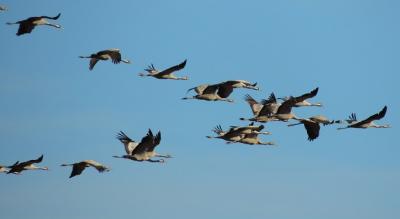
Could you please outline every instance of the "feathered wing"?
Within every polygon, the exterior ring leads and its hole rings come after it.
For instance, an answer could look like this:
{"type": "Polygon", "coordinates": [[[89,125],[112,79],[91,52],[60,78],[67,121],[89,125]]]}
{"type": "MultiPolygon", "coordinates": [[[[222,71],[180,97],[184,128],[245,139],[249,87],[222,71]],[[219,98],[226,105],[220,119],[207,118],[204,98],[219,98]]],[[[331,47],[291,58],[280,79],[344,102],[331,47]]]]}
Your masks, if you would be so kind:
{"type": "Polygon", "coordinates": [[[42,162],[43,158],[43,156],[42,154],[39,158],[23,162],[17,165],[25,166],[32,165],[30,164],[38,163],[42,162]]]}
{"type": "Polygon", "coordinates": [[[132,154],[132,152],[138,144],[128,137],[124,132],[120,131],[117,135],[116,139],[120,140],[120,142],[124,144],[124,147],[127,154],[130,155],[132,154]]]}
{"type": "Polygon", "coordinates": [[[276,105],[277,101],[275,94],[272,92],[267,99],[263,99],[261,102],[262,105],[263,103],[263,105],[275,103],[276,105]]]}
{"type": "Polygon", "coordinates": [[[292,97],[282,103],[278,108],[278,109],[276,113],[277,114],[286,114],[290,113],[292,108],[296,103],[296,102],[295,98],[292,97]]]}
{"type": "Polygon", "coordinates": [[[217,125],[212,131],[218,135],[221,136],[225,134],[225,133],[222,128],[221,125],[217,125]]]}
{"type": "Polygon", "coordinates": [[[351,126],[360,126],[371,122],[375,120],[379,120],[383,118],[385,115],[387,110],[387,106],[383,106],[385,107],[379,112],[371,116],[364,120],[360,121],[356,123],[351,124],[351,126]]]}
{"type": "Polygon", "coordinates": [[[94,67],[98,61],[99,60],[95,58],[91,58],[89,64],[89,70],[93,70],[94,67]]]}
{"type": "Polygon", "coordinates": [[[147,150],[154,142],[154,136],[150,128],[148,131],[148,132],[145,137],[143,137],[141,141],[135,149],[133,150],[131,155],[140,154],[147,152],[147,150]]]}
{"type": "Polygon", "coordinates": [[[160,131],[156,134],[157,135],[153,137],[153,142],[152,144],[148,146],[146,151],[149,152],[154,151],[155,147],[156,147],[160,144],[161,140],[161,133],[160,131]]]}
{"type": "Polygon", "coordinates": [[[16,35],[19,36],[27,33],[31,33],[33,29],[34,29],[36,25],[34,25],[30,22],[26,20],[24,21],[20,21],[18,30],[16,35]]]}
{"type": "Polygon", "coordinates": [[[311,98],[317,95],[318,91],[319,88],[317,86],[317,88],[308,93],[302,95],[297,97],[290,97],[281,104],[277,111],[277,114],[286,114],[290,113],[292,108],[295,104],[303,101],[309,98],[311,98]]]}
{"type": "Polygon", "coordinates": [[[234,88],[233,87],[230,83],[225,82],[223,83],[218,84],[218,89],[217,94],[222,98],[226,98],[232,93],[234,88]]]}
{"type": "Polygon", "coordinates": [[[313,141],[314,139],[318,138],[320,129],[320,127],[319,123],[305,120],[303,121],[302,121],[307,132],[308,138],[309,141],[313,141]]]}
{"type": "Polygon", "coordinates": [[[316,88],[310,92],[294,98],[296,100],[296,104],[298,102],[301,102],[305,100],[316,96],[318,92],[319,88],[318,87],[316,88]]]}
{"type": "Polygon", "coordinates": [[[86,163],[84,162],[81,162],[73,164],[72,171],[69,178],[71,178],[75,176],[79,175],[83,172],[86,167],[86,163]]]}
{"type": "Polygon", "coordinates": [[[176,71],[178,71],[184,68],[186,64],[187,60],[184,60],[183,62],[177,65],[173,66],[158,73],[160,75],[167,75],[172,73],[176,71]]]}
{"type": "Polygon", "coordinates": [[[114,50],[110,50],[109,49],[108,54],[110,57],[113,63],[116,64],[120,63],[122,58],[121,57],[121,52],[120,54],[119,50],[113,49],[114,50]]]}
{"type": "Polygon", "coordinates": [[[245,100],[249,105],[252,111],[254,116],[257,116],[260,111],[263,107],[263,105],[259,103],[253,98],[248,94],[246,95],[245,96],[245,100]]]}
{"type": "Polygon", "coordinates": [[[218,84],[215,84],[211,85],[201,85],[196,87],[195,89],[196,93],[201,94],[199,95],[208,94],[214,94],[219,90],[219,86],[218,84]]]}

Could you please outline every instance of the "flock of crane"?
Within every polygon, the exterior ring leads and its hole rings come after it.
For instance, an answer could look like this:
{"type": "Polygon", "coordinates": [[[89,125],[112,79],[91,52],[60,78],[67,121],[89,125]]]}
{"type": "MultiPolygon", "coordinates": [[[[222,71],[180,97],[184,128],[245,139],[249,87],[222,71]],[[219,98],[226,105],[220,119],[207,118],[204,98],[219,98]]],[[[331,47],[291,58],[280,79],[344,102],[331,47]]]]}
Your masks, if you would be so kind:
{"type": "MultiPolygon", "coordinates": [[[[274,142],[262,142],[258,136],[261,135],[270,135],[271,133],[267,131],[263,131],[264,125],[255,125],[255,122],[260,123],[265,123],[275,121],[286,122],[290,120],[297,120],[298,122],[287,126],[292,126],[303,124],[308,136],[308,140],[312,141],[319,137],[320,124],[325,125],[339,124],[346,123],[346,126],[337,129],[358,128],[389,128],[389,125],[377,125],[373,121],[381,119],[385,116],[387,109],[385,105],[381,111],[363,120],[358,120],[353,112],[348,119],[342,120],[331,120],[326,117],[321,115],[313,116],[309,118],[299,118],[292,111],[292,107],[316,106],[321,107],[322,103],[311,103],[307,101],[317,95],[319,88],[316,88],[310,92],[297,96],[289,96],[281,98],[276,98],[275,94],[271,93],[267,99],[257,101],[249,95],[245,95],[245,100],[249,105],[254,116],[250,118],[240,118],[240,120],[251,121],[250,125],[244,126],[232,126],[227,130],[223,130],[219,124],[213,131],[217,136],[206,136],[209,138],[217,138],[225,140],[227,144],[236,143],[240,143],[254,145],[274,145],[274,142]]],[[[171,155],[162,155],[155,152],[155,148],[161,143],[161,131],[154,135],[150,128],[146,135],[139,141],[132,140],[123,132],[118,133],[116,137],[124,146],[125,150],[125,154],[121,156],[114,156],[112,157],[138,161],[144,161],[162,163],[166,161],[162,158],[171,158],[171,155]]],[[[235,88],[241,88],[259,90],[257,83],[253,83],[243,80],[230,80],[219,83],[213,84],[203,84],[190,89],[187,92],[194,91],[196,95],[181,98],[185,100],[190,99],[194,99],[210,101],[222,101],[233,102],[233,100],[228,98],[235,88]]],[[[21,35],[31,33],[36,26],[44,25],[56,28],[61,28],[60,25],[51,23],[47,20],[57,20],[61,14],[54,17],[45,16],[33,17],[23,20],[15,22],[8,22],[7,25],[19,25],[16,35],[21,35]]],[[[185,68],[187,60],[185,60],[181,63],[161,71],[157,70],[152,63],[145,71],[148,73],[141,73],[138,75],[144,77],[149,76],[159,79],[184,80],[188,80],[188,76],[182,77],[177,77],[174,73],[185,68]]],[[[99,60],[111,60],[115,65],[121,62],[129,64],[130,60],[122,59],[121,54],[119,49],[108,49],[86,56],[80,56],[78,57],[90,59],[89,68],[91,71],[99,60]]],[[[34,165],[43,161],[43,155],[38,158],[23,162],[18,161],[9,166],[4,166],[0,165],[0,172],[11,174],[19,174],[23,171],[30,170],[48,170],[48,167],[41,167],[34,165]]],[[[100,172],[110,171],[108,167],[94,160],[86,160],[70,164],[63,164],[60,166],[72,166],[72,170],[70,178],[80,174],[88,167],[93,167],[100,172]]],[[[0,11],[6,10],[6,7],[0,5],[0,11]]]]}

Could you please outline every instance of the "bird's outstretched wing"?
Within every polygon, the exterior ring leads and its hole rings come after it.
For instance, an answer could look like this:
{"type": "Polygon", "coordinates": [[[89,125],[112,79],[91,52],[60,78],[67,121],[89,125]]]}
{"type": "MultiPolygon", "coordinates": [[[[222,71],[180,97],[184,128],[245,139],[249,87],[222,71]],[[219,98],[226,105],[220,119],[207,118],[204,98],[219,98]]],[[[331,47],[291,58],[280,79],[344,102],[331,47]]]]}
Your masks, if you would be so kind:
{"type": "Polygon", "coordinates": [[[159,130],[158,133],[157,132],[156,136],[153,137],[153,142],[152,144],[148,146],[146,151],[150,152],[154,150],[156,146],[157,147],[160,144],[161,140],[161,133],[159,130]]]}
{"type": "Polygon", "coordinates": [[[61,13],[58,14],[58,15],[54,17],[44,16],[40,16],[40,18],[44,18],[48,19],[57,20],[61,15],[61,13]]]}
{"type": "Polygon", "coordinates": [[[95,58],[91,58],[89,64],[89,70],[93,70],[94,67],[98,61],[99,60],[95,58]]]}
{"type": "Polygon", "coordinates": [[[319,89],[318,87],[316,88],[310,92],[294,98],[296,101],[297,102],[301,102],[305,100],[313,97],[317,95],[319,89]]]}
{"type": "Polygon", "coordinates": [[[385,115],[387,110],[387,106],[384,106],[382,110],[379,112],[373,115],[372,115],[366,119],[358,122],[354,124],[353,124],[350,126],[356,125],[358,126],[369,123],[375,120],[379,120],[383,118],[385,115]]]}
{"type": "Polygon", "coordinates": [[[172,73],[176,71],[178,71],[184,68],[186,64],[187,60],[184,60],[183,62],[177,65],[173,66],[158,73],[160,75],[167,75],[172,73]]]}
{"type": "Polygon", "coordinates": [[[234,88],[233,87],[232,83],[229,80],[228,82],[224,82],[217,85],[218,86],[218,90],[217,92],[218,96],[220,96],[222,98],[226,98],[232,93],[234,88]]]}
{"type": "Polygon", "coordinates": [[[246,94],[244,100],[245,98],[245,101],[249,104],[254,116],[257,116],[261,109],[262,109],[263,105],[259,103],[253,98],[248,94],[246,94]]]}
{"type": "Polygon", "coordinates": [[[26,20],[22,21],[19,22],[19,27],[17,32],[16,35],[19,36],[27,33],[31,33],[32,31],[35,27],[35,25],[34,25],[30,22],[26,20]]]}
{"type": "Polygon", "coordinates": [[[84,162],[81,162],[73,164],[72,171],[69,178],[71,178],[75,176],[79,175],[83,172],[86,167],[86,163],[84,162]]]}
{"type": "Polygon", "coordinates": [[[217,125],[212,131],[217,134],[219,135],[223,135],[224,133],[223,129],[222,129],[221,125],[217,125]]]}
{"type": "Polygon", "coordinates": [[[39,163],[42,162],[43,158],[43,156],[42,154],[39,158],[23,162],[18,165],[25,166],[27,166],[35,163],[39,163]]]}
{"type": "Polygon", "coordinates": [[[267,99],[263,99],[261,102],[263,105],[275,103],[277,103],[277,100],[275,94],[272,92],[267,99]]]}
{"type": "Polygon", "coordinates": [[[121,141],[120,142],[124,144],[124,147],[127,154],[130,155],[132,154],[132,152],[137,145],[137,143],[135,142],[127,136],[124,132],[120,131],[117,135],[116,138],[121,141]]]}
{"type": "Polygon", "coordinates": [[[138,154],[140,154],[146,152],[149,147],[154,143],[154,136],[151,130],[152,129],[149,129],[147,135],[143,137],[141,141],[135,149],[133,150],[131,155],[138,154]]]}
{"type": "Polygon", "coordinates": [[[320,127],[319,123],[311,121],[305,120],[303,120],[302,123],[303,123],[305,128],[307,132],[308,138],[309,141],[313,141],[314,139],[318,138],[320,129],[320,127]]]}
{"type": "Polygon", "coordinates": [[[282,103],[279,107],[276,113],[277,114],[286,114],[290,113],[292,108],[296,103],[296,102],[295,98],[291,97],[290,98],[286,100],[283,102],[282,103]]]}
{"type": "Polygon", "coordinates": [[[119,50],[117,49],[111,49],[107,51],[107,53],[110,57],[113,63],[116,64],[120,63],[122,58],[121,59],[121,54],[119,50]]]}

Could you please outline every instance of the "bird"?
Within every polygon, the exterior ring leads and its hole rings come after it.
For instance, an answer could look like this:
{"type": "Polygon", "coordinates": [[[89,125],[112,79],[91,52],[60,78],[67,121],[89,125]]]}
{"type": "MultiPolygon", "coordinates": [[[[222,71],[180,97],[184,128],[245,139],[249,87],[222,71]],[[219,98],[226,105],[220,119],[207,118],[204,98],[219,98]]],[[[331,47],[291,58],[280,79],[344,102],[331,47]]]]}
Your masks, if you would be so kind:
{"type": "Polygon", "coordinates": [[[94,167],[99,173],[111,171],[110,170],[107,166],[105,166],[94,160],[84,160],[82,161],[70,164],[61,164],[61,166],[72,166],[72,171],[69,177],[70,178],[79,175],[83,172],[85,168],[90,167],[94,167]]]}
{"type": "MultiPolygon", "coordinates": [[[[322,103],[311,103],[309,102],[305,99],[301,101],[296,103],[293,107],[297,107],[310,106],[316,106],[321,107],[323,106],[322,103]]],[[[286,97],[277,98],[283,101],[289,100],[292,97],[290,96],[284,96],[286,97]]],[[[318,92],[318,87],[317,90],[316,92],[318,92]]]]}
{"type": "Polygon", "coordinates": [[[258,115],[260,111],[263,107],[263,104],[262,104],[254,99],[251,95],[247,94],[246,94],[244,99],[249,105],[252,111],[254,117],[258,116],[258,115]]]}
{"type": "MultiPolygon", "coordinates": [[[[339,124],[343,122],[340,120],[331,120],[326,117],[322,115],[314,115],[316,116],[309,117],[308,120],[309,120],[325,125],[323,126],[330,125],[335,123],[339,124]]],[[[299,123],[291,124],[287,125],[289,126],[293,126],[297,125],[302,124],[300,121],[299,123]]]]}
{"type": "Polygon", "coordinates": [[[0,13],[2,11],[6,11],[7,9],[7,7],[3,5],[0,5],[0,13]]]}
{"type": "Polygon", "coordinates": [[[191,92],[189,91],[194,90],[197,94],[197,95],[190,97],[183,97],[182,99],[186,100],[187,99],[197,99],[209,101],[221,101],[234,102],[232,101],[234,100],[226,98],[232,93],[234,88],[244,88],[258,90],[260,88],[256,87],[257,83],[251,84],[250,82],[242,80],[230,80],[228,81],[227,81],[216,84],[208,85],[210,84],[203,84],[196,87],[191,88],[186,92],[191,92]]]}
{"type": "Polygon", "coordinates": [[[219,136],[205,136],[208,138],[217,138],[222,139],[226,141],[234,141],[234,142],[238,141],[245,136],[238,130],[233,130],[223,131],[222,127],[219,125],[212,130],[212,131],[218,135],[219,136]]]}
{"type": "Polygon", "coordinates": [[[150,128],[147,134],[142,139],[140,143],[135,142],[127,136],[122,131],[117,135],[117,139],[121,141],[125,145],[126,155],[118,156],[112,156],[115,158],[119,158],[128,159],[136,161],[142,161],[155,162],[164,163],[165,161],[164,159],[160,159],[154,160],[150,158],[155,157],[159,157],[170,158],[173,156],[167,155],[163,155],[159,154],[154,151],[155,147],[159,145],[161,140],[161,133],[160,131],[154,136],[150,128]]]}
{"type": "Polygon", "coordinates": [[[57,24],[53,24],[48,22],[46,19],[57,20],[61,15],[61,13],[54,17],[45,16],[31,17],[24,20],[19,21],[15,22],[7,22],[6,24],[10,25],[19,24],[19,28],[17,33],[15,34],[18,36],[29,33],[31,33],[34,28],[39,25],[45,25],[57,28],[61,28],[61,26],[57,24]]]}
{"type": "Polygon", "coordinates": [[[372,115],[366,119],[359,121],[357,121],[357,118],[355,113],[352,113],[346,121],[349,124],[345,127],[341,127],[337,129],[340,130],[350,128],[364,128],[362,129],[369,128],[390,128],[390,125],[386,124],[387,125],[378,125],[373,122],[373,121],[382,119],[385,115],[387,111],[387,106],[384,106],[381,111],[373,115],[372,115]]]}
{"type": "Polygon", "coordinates": [[[263,99],[260,103],[254,100],[250,95],[246,95],[245,97],[245,101],[249,104],[251,108],[253,113],[253,117],[249,119],[244,118],[240,118],[240,120],[246,120],[258,122],[266,122],[274,120],[271,116],[272,115],[276,113],[278,109],[281,104],[277,102],[277,100],[274,93],[272,92],[267,99],[263,99]]]}
{"type": "Polygon", "coordinates": [[[18,160],[16,163],[9,167],[11,169],[6,173],[9,174],[11,173],[16,174],[20,174],[22,171],[27,170],[48,170],[48,168],[46,167],[39,167],[34,164],[42,162],[43,158],[43,155],[40,156],[40,157],[36,159],[23,162],[20,163],[18,160]]]}
{"type": "Polygon", "coordinates": [[[248,89],[259,90],[259,88],[257,86],[257,81],[256,83],[252,83],[244,80],[229,80],[221,83],[234,87],[232,88],[244,88],[248,89]]]}
{"type": "Polygon", "coordinates": [[[252,132],[254,133],[244,134],[244,135],[239,141],[235,141],[227,142],[227,144],[236,143],[240,143],[252,145],[275,145],[275,143],[273,142],[261,142],[261,141],[258,136],[260,134],[258,133],[252,132]]]}
{"type": "Polygon", "coordinates": [[[146,76],[150,76],[159,79],[163,79],[182,80],[188,80],[188,78],[187,76],[183,77],[178,77],[173,74],[173,73],[182,69],[185,67],[187,60],[184,60],[183,62],[177,65],[171,67],[162,71],[158,71],[154,66],[153,64],[149,65],[147,69],[144,70],[147,71],[147,74],[143,73],[139,73],[139,76],[145,77],[146,76]]]}
{"type": "Polygon", "coordinates": [[[227,131],[223,131],[221,126],[219,125],[215,127],[212,131],[218,135],[219,136],[205,136],[208,138],[217,138],[222,139],[229,142],[238,142],[243,138],[244,138],[246,134],[252,134],[252,133],[269,135],[272,133],[268,132],[261,132],[261,130],[265,128],[264,127],[263,125],[258,126],[254,126],[254,123],[251,123],[247,126],[231,126],[229,130],[227,131]]]}
{"type": "Polygon", "coordinates": [[[113,48],[115,49],[109,49],[100,51],[96,53],[94,53],[89,56],[79,56],[79,58],[89,58],[90,60],[89,66],[89,70],[93,70],[94,67],[99,60],[103,60],[104,61],[110,59],[114,64],[118,64],[121,62],[128,64],[132,63],[130,61],[126,59],[122,59],[121,56],[120,49],[113,48]]]}
{"type": "Polygon", "coordinates": [[[313,116],[307,119],[298,119],[299,123],[289,124],[288,127],[297,125],[302,124],[303,124],[307,132],[309,142],[310,141],[312,141],[319,137],[320,125],[321,124],[325,125],[323,126],[330,125],[336,123],[341,123],[341,121],[339,120],[330,120],[326,117],[321,115],[315,115],[317,116],[313,116]]]}
{"type": "Polygon", "coordinates": [[[283,102],[281,104],[278,108],[276,113],[272,115],[271,116],[272,121],[277,121],[275,120],[284,121],[286,122],[290,119],[300,120],[299,119],[295,114],[291,112],[293,105],[294,107],[297,103],[302,102],[307,99],[311,98],[317,95],[318,91],[318,87],[316,88],[310,92],[296,97],[291,96],[290,98],[283,102]]]}

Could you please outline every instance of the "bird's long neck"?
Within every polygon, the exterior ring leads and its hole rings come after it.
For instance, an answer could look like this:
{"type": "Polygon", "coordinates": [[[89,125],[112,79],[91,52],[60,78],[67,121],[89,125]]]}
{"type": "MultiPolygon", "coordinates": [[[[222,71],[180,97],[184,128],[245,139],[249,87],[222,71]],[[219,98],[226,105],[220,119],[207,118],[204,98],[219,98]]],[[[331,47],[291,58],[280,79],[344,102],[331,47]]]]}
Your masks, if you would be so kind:
{"type": "Polygon", "coordinates": [[[390,128],[390,125],[386,124],[387,125],[379,125],[373,124],[369,127],[378,128],[390,128]]]}
{"type": "Polygon", "coordinates": [[[61,26],[56,24],[49,23],[45,23],[44,25],[51,26],[57,28],[61,28],[61,26]]]}
{"type": "Polygon", "coordinates": [[[163,163],[166,162],[162,159],[156,160],[149,159],[146,161],[156,163],[163,163]]]}
{"type": "Polygon", "coordinates": [[[161,154],[156,153],[155,155],[156,157],[167,158],[172,158],[172,156],[168,154],[163,155],[161,154]]]}
{"type": "Polygon", "coordinates": [[[322,103],[311,103],[311,106],[315,106],[322,107],[322,103]]]}
{"type": "Polygon", "coordinates": [[[35,166],[30,169],[32,170],[48,170],[48,167],[39,167],[35,166]]]}
{"type": "Polygon", "coordinates": [[[300,122],[299,123],[289,124],[286,126],[290,126],[288,127],[299,125],[303,123],[300,122]]]}
{"type": "Polygon", "coordinates": [[[221,98],[218,100],[222,101],[231,102],[229,103],[235,102],[231,99],[225,98],[221,98]]]}
{"type": "Polygon", "coordinates": [[[73,164],[62,164],[59,166],[73,166],[73,164]]]}
{"type": "Polygon", "coordinates": [[[259,142],[260,145],[275,145],[275,143],[273,142],[259,142]]]}
{"type": "Polygon", "coordinates": [[[153,75],[150,73],[139,73],[138,75],[142,77],[151,76],[153,75]]]}
{"type": "Polygon", "coordinates": [[[245,121],[255,121],[254,118],[245,118],[241,117],[243,118],[239,118],[240,120],[245,121]]]}

